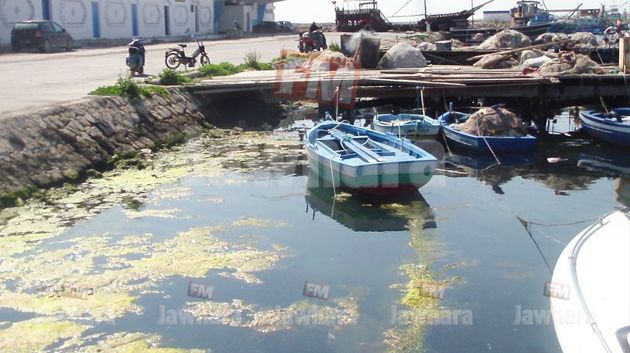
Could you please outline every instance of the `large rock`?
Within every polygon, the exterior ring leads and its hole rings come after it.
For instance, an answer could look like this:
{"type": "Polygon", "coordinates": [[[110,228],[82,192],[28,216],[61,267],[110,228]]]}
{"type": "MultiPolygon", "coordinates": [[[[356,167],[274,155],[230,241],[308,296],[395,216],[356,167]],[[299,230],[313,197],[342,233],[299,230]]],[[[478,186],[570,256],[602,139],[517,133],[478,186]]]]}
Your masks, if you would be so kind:
{"type": "Polygon", "coordinates": [[[517,31],[509,29],[502,30],[504,31],[499,32],[486,40],[478,46],[478,49],[497,49],[520,48],[525,47],[531,45],[530,39],[525,35],[517,31]]]}
{"type": "Polygon", "coordinates": [[[379,64],[380,67],[388,69],[395,68],[418,68],[427,66],[426,60],[419,49],[405,43],[397,43],[389,49],[381,60],[379,64]]]}

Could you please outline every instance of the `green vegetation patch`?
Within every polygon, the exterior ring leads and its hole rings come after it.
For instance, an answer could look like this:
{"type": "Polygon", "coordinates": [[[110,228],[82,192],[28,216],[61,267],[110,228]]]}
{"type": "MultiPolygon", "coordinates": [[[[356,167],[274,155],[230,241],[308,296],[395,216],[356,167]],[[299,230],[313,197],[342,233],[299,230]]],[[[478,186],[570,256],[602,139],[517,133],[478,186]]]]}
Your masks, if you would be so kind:
{"type": "Polygon", "coordinates": [[[74,352],[79,353],[203,353],[209,350],[191,349],[165,348],[160,347],[160,336],[154,334],[136,333],[125,333],[115,333],[96,343],[86,346],[79,342],[74,345],[66,345],[74,352]]]}
{"type": "Polygon", "coordinates": [[[4,352],[21,353],[42,352],[44,348],[61,340],[68,339],[79,335],[90,327],[71,322],[37,318],[32,320],[21,321],[13,324],[7,328],[0,331],[0,351],[4,352]]]}
{"type": "Polygon", "coordinates": [[[158,74],[160,85],[181,85],[186,84],[192,82],[191,78],[181,73],[171,69],[166,68],[161,71],[159,75],[158,74]]]}
{"type": "Polygon", "coordinates": [[[243,65],[235,65],[231,63],[227,62],[223,62],[218,64],[211,64],[205,65],[199,68],[199,71],[205,75],[210,76],[227,76],[242,72],[246,69],[243,65]]]}
{"type": "Polygon", "coordinates": [[[333,42],[328,46],[328,50],[335,52],[341,52],[341,48],[339,44],[335,42],[333,42]]]}
{"type": "Polygon", "coordinates": [[[168,95],[167,91],[160,87],[155,86],[139,85],[130,77],[120,77],[114,85],[108,86],[102,86],[89,93],[89,95],[104,96],[118,96],[133,99],[138,99],[142,97],[150,98],[155,94],[166,96],[168,95]]]}

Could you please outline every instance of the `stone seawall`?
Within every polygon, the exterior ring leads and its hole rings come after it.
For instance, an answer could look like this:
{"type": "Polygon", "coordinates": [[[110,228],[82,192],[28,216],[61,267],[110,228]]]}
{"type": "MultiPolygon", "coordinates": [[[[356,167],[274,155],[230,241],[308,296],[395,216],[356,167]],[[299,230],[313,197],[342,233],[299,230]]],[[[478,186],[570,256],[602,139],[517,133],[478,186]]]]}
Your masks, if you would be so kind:
{"type": "Polygon", "coordinates": [[[77,178],[83,172],[92,167],[102,165],[115,154],[134,152],[201,133],[206,125],[206,120],[200,109],[201,104],[184,89],[172,88],[167,96],[155,95],[151,98],[143,99],[135,102],[119,97],[103,97],[80,103],[46,109],[36,113],[17,116],[3,120],[0,127],[0,195],[6,200],[15,195],[77,178]]]}

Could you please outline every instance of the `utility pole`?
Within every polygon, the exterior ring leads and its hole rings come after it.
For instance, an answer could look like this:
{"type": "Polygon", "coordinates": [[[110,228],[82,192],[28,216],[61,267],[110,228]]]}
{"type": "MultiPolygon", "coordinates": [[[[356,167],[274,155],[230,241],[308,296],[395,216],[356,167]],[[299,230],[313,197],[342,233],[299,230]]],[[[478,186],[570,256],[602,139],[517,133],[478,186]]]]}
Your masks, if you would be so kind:
{"type": "MultiPolygon", "coordinates": [[[[474,27],[474,12],[471,17],[471,27],[475,28],[474,27]]],[[[474,0],[471,0],[471,12],[474,8],[474,0]]]]}
{"type": "Polygon", "coordinates": [[[430,24],[429,24],[427,16],[428,15],[427,10],[427,5],[426,0],[424,0],[424,11],[426,27],[426,31],[427,33],[431,32],[430,24]]]}

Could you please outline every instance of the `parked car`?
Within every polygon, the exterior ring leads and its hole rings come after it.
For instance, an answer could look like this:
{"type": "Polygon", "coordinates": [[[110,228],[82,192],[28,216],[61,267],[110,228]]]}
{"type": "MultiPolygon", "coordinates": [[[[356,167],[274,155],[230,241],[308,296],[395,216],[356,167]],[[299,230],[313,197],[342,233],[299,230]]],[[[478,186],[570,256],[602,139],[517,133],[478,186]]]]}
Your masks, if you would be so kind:
{"type": "Polygon", "coordinates": [[[279,25],[282,32],[293,33],[295,29],[292,23],[288,21],[277,21],[278,25],[279,25]]]}
{"type": "Polygon", "coordinates": [[[11,32],[11,43],[13,51],[17,52],[26,49],[36,49],[43,52],[47,52],[55,48],[62,48],[68,51],[72,50],[74,46],[74,41],[70,34],[62,27],[53,21],[43,20],[30,20],[28,21],[22,21],[15,24],[11,32]]]}
{"type": "Polygon", "coordinates": [[[252,31],[255,33],[279,33],[286,32],[290,33],[293,32],[293,27],[291,23],[287,21],[273,22],[275,21],[264,21],[253,26],[252,31]]]}

